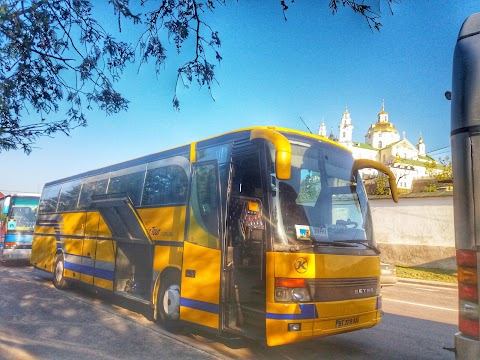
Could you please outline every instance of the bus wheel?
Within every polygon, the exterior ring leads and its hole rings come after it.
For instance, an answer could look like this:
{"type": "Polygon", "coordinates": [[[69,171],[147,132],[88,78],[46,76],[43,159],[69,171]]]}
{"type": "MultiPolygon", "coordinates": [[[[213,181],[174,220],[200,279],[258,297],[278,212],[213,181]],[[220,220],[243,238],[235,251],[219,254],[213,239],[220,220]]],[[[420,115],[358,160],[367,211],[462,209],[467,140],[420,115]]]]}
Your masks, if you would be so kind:
{"type": "Polygon", "coordinates": [[[161,322],[163,326],[170,330],[179,329],[178,320],[180,316],[180,288],[177,281],[172,280],[170,277],[166,277],[161,283],[157,299],[157,319],[161,322]]]}
{"type": "Polygon", "coordinates": [[[69,287],[69,282],[65,279],[64,274],[64,257],[62,254],[58,254],[55,258],[53,276],[53,283],[56,288],[61,289],[65,289],[69,287]]]}

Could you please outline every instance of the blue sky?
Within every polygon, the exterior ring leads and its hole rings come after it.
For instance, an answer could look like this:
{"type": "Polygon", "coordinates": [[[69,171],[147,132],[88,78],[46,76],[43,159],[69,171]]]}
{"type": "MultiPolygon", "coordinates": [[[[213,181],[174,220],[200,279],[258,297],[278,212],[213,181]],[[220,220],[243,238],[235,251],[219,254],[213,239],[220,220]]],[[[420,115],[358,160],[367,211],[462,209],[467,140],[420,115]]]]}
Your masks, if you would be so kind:
{"type": "MultiPolygon", "coordinates": [[[[40,192],[45,182],[159,151],[239,128],[256,125],[273,125],[306,130],[300,118],[316,133],[323,118],[329,132],[333,130],[336,136],[343,111],[348,106],[354,127],[353,139],[364,143],[364,136],[370,124],[376,122],[383,100],[391,122],[415,146],[421,132],[428,152],[450,146],[450,103],[444,97],[445,90],[450,90],[453,53],[459,29],[466,17],[480,9],[480,1],[458,0],[405,0],[393,6],[393,16],[389,12],[386,2],[382,1],[382,27],[380,32],[370,30],[364,20],[347,8],[332,16],[326,1],[298,1],[290,5],[285,22],[279,0],[258,1],[241,0],[227,2],[227,6],[218,6],[214,16],[207,15],[209,24],[218,31],[222,41],[221,53],[223,60],[216,68],[217,85],[212,88],[213,101],[209,92],[193,83],[189,90],[179,89],[181,111],[174,110],[171,104],[177,69],[193,50],[187,46],[179,57],[172,46],[168,51],[169,57],[159,76],[155,76],[152,65],[143,66],[138,72],[135,64],[116,86],[131,102],[128,112],[107,116],[100,110],[88,111],[89,126],[72,131],[70,138],[60,134],[52,138],[41,138],[30,156],[18,151],[0,153],[2,172],[0,192],[26,191],[40,192]]],[[[116,22],[113,11],[103,8],[102,25],[115,31],[116,22]]],[[[447,156],[448,152],[437,151],[430,154],[435,158],[447,156]]]]}

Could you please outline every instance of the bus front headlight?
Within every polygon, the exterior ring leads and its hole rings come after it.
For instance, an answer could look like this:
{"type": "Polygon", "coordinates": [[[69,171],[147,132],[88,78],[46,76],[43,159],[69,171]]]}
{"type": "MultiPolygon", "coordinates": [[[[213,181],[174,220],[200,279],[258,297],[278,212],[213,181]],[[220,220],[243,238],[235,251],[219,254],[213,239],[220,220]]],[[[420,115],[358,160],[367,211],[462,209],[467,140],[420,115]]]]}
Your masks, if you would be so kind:
{"type": "Polygon", "coordinates": [[[312,300],[310,293],[307,287],[304,279],[293,279],[277,278],[275,282],[275,302],[311,302],[312,300]]]}

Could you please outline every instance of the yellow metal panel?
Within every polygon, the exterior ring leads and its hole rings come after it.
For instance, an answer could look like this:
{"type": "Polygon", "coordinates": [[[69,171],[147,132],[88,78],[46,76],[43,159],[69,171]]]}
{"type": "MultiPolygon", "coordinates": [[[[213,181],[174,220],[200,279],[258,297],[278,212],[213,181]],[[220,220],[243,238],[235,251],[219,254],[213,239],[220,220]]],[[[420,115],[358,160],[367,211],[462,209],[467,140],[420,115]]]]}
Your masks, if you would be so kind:
{"type": "Polygon", "coordinates": [[[96,253],[95,258],[96,260],[100,260],[108,262],[115,262],[116,244],[116,242],[112,240],[98,240],[97,243],[96,253]]]}
{"type": "Polygon", "coordinates": [[[170,267],[181,269],[183,260],[183,247],[178,246],[163,246],[158,243],[155,247],[154,254],[154,260],[153,269],[159,272],[163,271],[165,268],[170,267]]]}
{"type": "Polygon", "coordinates": [[[97,244],[97,240],[93,239],[85,239],[83,242],[83,249],[82,253],[83,257],[85,257],[93,259],[95,258],[97,244]]]}
{"type": "Polygon", "coordinates": [[[82,273],[80,277],[81,281],[89,284],[93,284],[93,278],[92,274],[94,269],[94,262],[97,244],[97,240],[90,238],[85,238],[83,241],[82,260],[81,258],[82,268],[82,273]]]}
{"type": "Polygon", "coordinates": [[[139,210],[139,214],[153,241],[157,241],[154,254],[154,270],[161,272],[168,267],[181,268],[183,253],[183,246],[166,246],[162,245],[161,241],[177,241],[183,245],[185,228],[186,206],[175,206],[177,207],[149,208],[139,210]]]}
{"type": "Polygon", "coordinates": [[[62,214],[63,222],[63,230],[65,235],[73,235],[84,236],[84,232],[86,216],[86,213],[82,212],[77,213],[66,213],[62,214]]]}
{"type": "Polygon", "coordinates": [[[66,253],[79,256],[82,256],[83,240],[84,239],[70,238],[66,238],[64,239],[65,251],[66,253]]]}
{"type": "Polygon", "coordinates": [[[185,242],[184,267],[182,274],[182,297],[206,302],[215,304],[219,304],[219,294],[221,267],[221,254],[219,250],[208,248],[185,242]],[[186,270],[192,270],[196,273],[194,278],[185,276],[186,270]]]}
{"type": "Polygon", "coordinates": [[[100,216],[98,227],[98,237],[111,237],[112,235],[108,227],[108,226],[104,220],[103,217],[100,216]]]}
{"type": "Polygon", "coordinates": [[[64,277],[66,278],[79,279],[79,275],[81,274],[72,271],[68,269],[64,269],[64,277]]]}
{"type": "Polygon", "coordinates": [[[139,214],[152,240],[183,240],[183,236],[185,224],[186,206],[177,206],[173,207],[147,208],[137,210],[139,214]]]}
{"type": "MultiPolygon", "coordinates": [[[[31,259],[30,260],[31,264],[41,269],[49,272],[53,272],[53,263],[56,250],[57,246],[55,236],[34,235],[32,245],[31,259]]],[[[39,233],[40,231],[43,229],[39,229],[39,233]]]]}
{"type": "Polygon", "coordinates": [[[93,276],[84,274],[82,273],[80,277],[80,280],[85,283],[92,285],[94,283],[94,279],[93,276]]]}
{"type": "Polygon", "coordinates": [[[275,276],[280,277],[303,278],[344,278],[371,277],[380,276],[380,264],[379,257],[375,256],[357,256],[325,254],[285,253],[277,252],[275,255],[275,263],[276,265],[275,276]]]}
{"type": "Polygon", "coordinates": [[[182,306],[180,309],[180,315],[181,319],[190,321],[190,322],[213,328],[219,328],[219,315],[217,314],[208,313],[203,311],[182,306]]]}
{"type": "Polygon", "coordinates": [[[97,237],[99,224],[100,216],[99,212],[87,212],[86,214],[85,229],[85,236],[88,237],[97,237]]]}
{"type": "Polygon", "coordinates": [[[274,289],[275,283],[274,285],[275,277],[275,253],[271,252],[267,252],[266,255],[266,300],[267,304],[269,303],[273,303],[274,301],[274,289]]]}
{"type": "Polygon", "coordinates": [[[103,279],[96,277],[94,281],[95,286],[96,286],[109,290],[113,290],[113,282],[105,279],[103,279]]]}
{"type": "Polygon", "coordinates": [[[266,326],[267,346],[275,346],[290,343],[307,340],[312,338],[313,320],[298,320],[294,321],[288,320],[278,320],[266,319],[266,326]],[[288,331],[288,323],[301,323],[301,331],[288,331]]]}
{"type": "Polygon", "coordinates": [[[181,319],[197,323],[201,323],[207,326],[215,328],[219,327],[218,319],[219,319],[220,304],[219,300],[220,296],[221,251],[185,242],[182,276],[181,291],[182,305],[180,311],[180,315],[181,319]]]}
{"type": "Polygon", "coordinates": [[[287,253],[275,252],[275,277],[294,278],[315,278],[315,254],[295,253],[287,253]]]}

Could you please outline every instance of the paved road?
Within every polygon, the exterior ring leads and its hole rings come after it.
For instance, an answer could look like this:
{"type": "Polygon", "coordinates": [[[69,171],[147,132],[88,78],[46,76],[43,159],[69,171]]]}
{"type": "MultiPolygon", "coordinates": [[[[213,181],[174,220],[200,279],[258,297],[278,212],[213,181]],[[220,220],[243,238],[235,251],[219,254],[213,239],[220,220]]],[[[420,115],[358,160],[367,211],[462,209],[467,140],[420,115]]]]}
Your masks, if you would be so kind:
{"type": "Polygon", "coordinates": [[[50,281],[36,275],[43,272],[29,268],[0,267],[0,359],[20,359],[24,360],[35,359],[99,359],[103,360],[124,359],[187,359],[198,360],[219,358],[186,343],[174,339],[159,327],[143,318],[134,312],[129,312],[93,297],[81,291],[59,291],[52,286],[50,281]]]}
{"type": "Polygon", "coordinates": [[[209,359],[213,358],[290,360],[329,359],[454,359],[454,353],[444,349],[453,347],[453,336],[457,329],[457,294],[454,288],[433,287],[427,284],[400,283],[383,291],[385,316],[383,322],[374,328],[300,343],[269,348],[260,343],[246,340],[232,342],[189,329],[180,334],[171,334],[147,319],[143,310],[127,304],[79,290],[60,291],[52,287],[50,279],[42,272],[28,268],[0,267],[0,359],[152,359],[209,359]]]}

